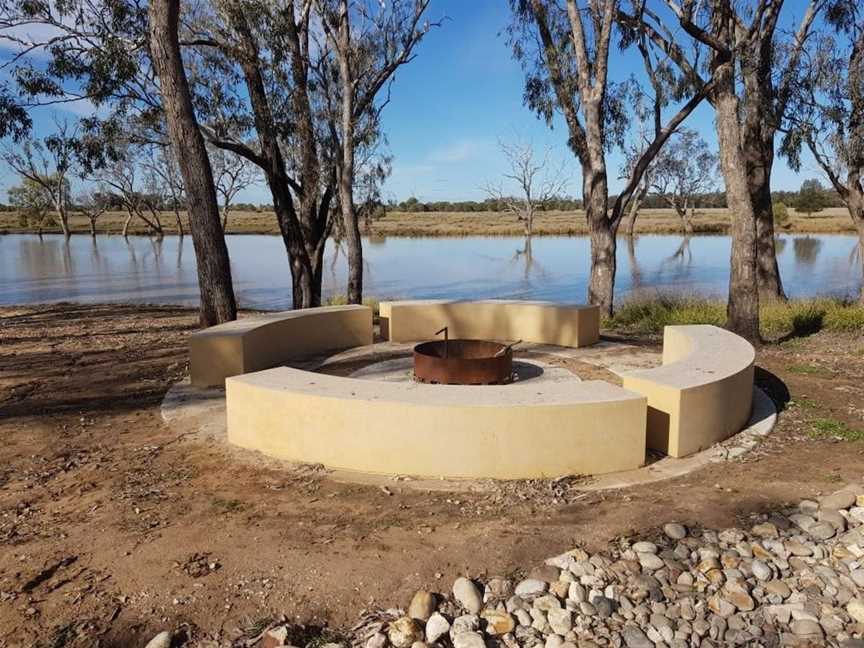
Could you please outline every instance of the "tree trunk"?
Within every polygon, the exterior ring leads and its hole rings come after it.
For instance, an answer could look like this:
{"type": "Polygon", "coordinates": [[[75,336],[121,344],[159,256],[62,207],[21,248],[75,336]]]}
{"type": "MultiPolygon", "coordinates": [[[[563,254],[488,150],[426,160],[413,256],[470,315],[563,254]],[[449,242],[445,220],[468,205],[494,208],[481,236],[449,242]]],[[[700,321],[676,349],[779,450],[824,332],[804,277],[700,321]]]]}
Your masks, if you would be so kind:
{"type": "MultiPolygon", "coordinates": [[[[747,141],[745,150],[748,157],[748,185],[754,212],[756,228],[757,262],[757,273],[760,298],[768,300],[777,299],[786,301],[786,296],[782,284],[776,255],[773,207],[770,185],[771,168],[773,164],[773,150],[762,150],[757,142],[747,141]]],[[[773,138],[770,146],[773,148],[773,138]]]]}
{"type": "Polygon", "coordinates": [[[362,302],[363,279],[363,265],[362,242],[353,195],[355,152],[354,129],[355,125],[354,106],[354,79],[348,56],[351,47],[350,20],[347,0],[341,0],[340,6],[337,55],[342,86],[341,117],[342,143],[338,179],[339,196],[343,220],[343,225],[347,247],[348,272],[347,291],[347,300],[349,304],[358,304],[362,302]]]}
{"type": "Polygon", "coordinates": [[[635,226],[639,211],[641,207],[641,203],[644,195],[644,193],[638,189],[634,193],[629,205],[626,231],[626,235],[631,239],[635,233],[635,226]]]}
{"type": "Polygon", "coordinates": [[[715,100],[716,120],[721,166],[725,181],[727,202],[731,218],[731,248],[730,279],[727,312],[727,327],[734,332],[756,343],[760,340],[759,323],[759,295],[757,279],[757,257],[755,216],[748,186],[746,169],[741,148],[741,131],[738,119],[738,99],[735,93],[732,77],[732,62],[721,64],[722,69],[714,73],[725,78],[729,87],[718,92],[715,100]]]}
{"type": "Polygon", "coordinates": [[[178,230],[179,238],[183,238],[185,235],[184,227],[182,222],[182,218],[178,209],[175,206],[174,210],[175,218],[178,230]]]}
{"type": "Polygon", "coordinates": [[[95,219],[91,218],[90,220],[89,218],[90,232],[91,236],[95,239],[97,235],[95,221],[95,219]]]}
{"type": "Polygon", "coordinates": [[[858,186],[852,185],[846,200],[847,208],[856,227],[858,238],[859,261],[862,269],[862,282],[859,294],[859,301],[864,307],[864,191],[859,190],[858,186]]]}
{"type": "Polygon", "coordinates": [[[236,319],[236,304],[233,289],[228,251],[221,227],[212,171],[204,142],[196,121],[178,39],[179,0],[151,0],[149,6],[149,36],[151,55],[158,75],[169,135],[186,188],[187,211],[197,264],[200,296],[200,321],[204,327],[236,319]]]}
{"type": "Polygon", "coordinates": [[[607,215],[607,207],[608,195],[605,169],[601,164],[599,170],[583,169],[583,192],[591,244],[591,266],[588,293],[588,303],[599,306],[603,316],[611,317],[613,312],[614,287],[616,267],[616,236],[615,228],[607,215]]]}
{"type": "Polygon", "coordinates": [[[129,207],[127,207],[127,216],[124,222],[122,231],[122,235],[124,238],[128,238],[128,232],[131,221],[133,217],[133,213],[129,207]]]}

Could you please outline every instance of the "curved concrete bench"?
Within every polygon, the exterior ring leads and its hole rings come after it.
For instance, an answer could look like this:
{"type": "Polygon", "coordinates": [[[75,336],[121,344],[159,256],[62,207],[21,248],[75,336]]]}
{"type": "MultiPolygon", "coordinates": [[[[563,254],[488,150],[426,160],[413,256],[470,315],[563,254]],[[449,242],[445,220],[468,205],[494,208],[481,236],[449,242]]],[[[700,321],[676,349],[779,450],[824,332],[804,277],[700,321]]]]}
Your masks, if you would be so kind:
{"type": "Polygon", "coordinates": [[[228,440],[233,443],[285,460],[323,464],[331,468],[374,473],[437,477],[510,479],[552,477],[571,474],[597,474],[636,468],[644,463],[645,450],[646,398],[601,381],[544,385],[542,393],[529,384],[482,387],[373,382],[313,373],[285,367],[226,379],[228,440]]]}
{"type": "Polygon", "coordinates": [[[663,348],[663,365],[657,368],[633,371],[623,375],[623,387],[647,396],[648,403],[647,445],[675,457],[683,457],[708,447],[738,432],[746,425],[751,413],[755,354],[753,346],[741,337],[718,327],[707,325],[665,326],[663,348]]]}
{"type": "Polygon", "coordinates": [[[434,300],[380,302],[381,336],[393,342],[405,342],[434,339],[436,331],[447,325],[450,338],[472,338],[510,340],[522,339],[527,342],[573,347],[581,347],[596,344],[599,338],[600,312],[597,306],[570,306],[538,301],[496,300],[466,301],[434,300]]]}
{"type": "Polygon", "coordinates": [[[373,340],[372,309],[361,305],[348,305],[305,309],[265,314],[246,318],[204,329],[193,334],[190,341],[190,371],[192,384],[197,387],[222,386],[227,377],[275,367],[288,361],[322,353],[371,344],[373,340]]]}

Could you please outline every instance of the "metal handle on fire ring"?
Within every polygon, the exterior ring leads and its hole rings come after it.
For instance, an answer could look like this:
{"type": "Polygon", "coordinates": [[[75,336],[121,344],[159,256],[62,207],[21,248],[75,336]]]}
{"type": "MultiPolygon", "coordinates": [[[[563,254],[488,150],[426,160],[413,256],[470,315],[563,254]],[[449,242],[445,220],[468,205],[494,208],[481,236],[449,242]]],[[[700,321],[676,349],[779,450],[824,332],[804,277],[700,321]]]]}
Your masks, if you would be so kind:
{"type": "Polygon", "coordinates": [[[523,341],[524,340],[520,339],[515,341],[499,350],[493,357],[499,357],[505,354],[509,350],[523,341]]]}

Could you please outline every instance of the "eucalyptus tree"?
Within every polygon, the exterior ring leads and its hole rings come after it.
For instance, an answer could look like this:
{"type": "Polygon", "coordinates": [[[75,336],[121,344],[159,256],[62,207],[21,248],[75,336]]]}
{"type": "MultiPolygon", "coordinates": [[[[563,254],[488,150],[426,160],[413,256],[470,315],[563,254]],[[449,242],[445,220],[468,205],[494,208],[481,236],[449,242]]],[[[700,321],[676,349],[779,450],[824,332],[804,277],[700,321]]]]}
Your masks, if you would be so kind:
{"type": "MultiPolygon", "coordinates": [[[[668,63],[668,54],[648,47],[646,33],[635,28],[639,20],[621,21],[623,0],[511,0],[514,19],[510,34],[514,54],[526,71],[525,98],[528,105],[551,125],[554,115],[560,112],[568,129],[568,144],[581,165],[583,199],[591,244],[591,264],[588,301],[599,306],[604,315],[612,315],[616,262],[616,236],[625,208],[651,162],[674,131],[712,90],[713,80],[697,83],[694,75],[674,75],[668,63]],[[613,200],[609,197],[606,154],[611,148],[622,147],[628,119],[626,107],[631,84],[609,80],[613,33],[618,29],[622,48],[635,44],[642,59],[649,85],[653,88],[651,130],[648,142],[633,165],[623,188],[613,200]],[[663,116],[673,101],[680,106],[667,120],[663,116]]],[[[638,16],[644,9],[644,1],[633,0],[625,7],[638,16]]]]}
{"type": "Polygon", "coordinates": [[[681,220],[684,233],[688,235],[693,233],[693,216],[695,209],[695,199],[697,195],[713,191],[716,185],[716,174],[719,158],[695,130],[682,127],[664,147],[654,164],[651,182],[652,189],[674,210],[681,220]]]}
{"type": "Polygon", "coordinates": [[[73,127],[71,130],[67,122],[57,123],[58,131],[43,138],[29,138],[21,140],[17,145],[6,147],[2,154],[2,159],[8,168],[23,179],[41,188],[50,201],[62,232],[67,239],[71,236],[69,217],[71,197],[70,192],[71,179],[79,158],[79,144],[73,127]]]}
{"type": "Polygon", "coordinates": [[[211,146],[237,154],[259,167],[272,195],[275,215],[289,260],[294,308],[302,308],[320,305],[324,248],[333,225],[332,212],[336,198],[336,164],[331,130],[318,80],[320,68],[329,65],[330,51],[316,46],[311,2],[296,3],[292,0],[274,3],[263,0],[225,0],[213,5],[203,4],[195,8],[197,13],[187,21],[188,60],[202,131],[211,146]]]}
{"type": "MultiPolygon", "coordinates": [[[[860,250],[864,250],[864,8],[854,0],[833,0],[826,11],[827,27],[811,50],[807,67],[800,76],[796,85],[795,109],[790,117],[790,124],[781,149],[796,170],[801,166],[800,154],[803,147],[807,148],[844,203],[857,230],[860,250]]],[[[817,180],[813,197],[818,200],[821,189],[817,180]]],[[[864,302],[864,287],[859,298],[864,302]]],[[[802,183],[802,196],[806,188],[802,183]]]]}
{"type": "Polygon", "coordinates": [[[430,0],[392,0],[386,3],[372,0],[315,0],[323,30],[335,61],[335,83],[327,83],[328,74],[323,80],[328,99],[338,95],[338,107],[332,111],[331,132],[336,144],[335,160],[342,222],[347,248],[348,269],[347,296],[348,303],[360,303],[362,299],[363,262],[358,213],[354,196],[357,149],[373,144],[379,133],[381,112],[389,101],[391,86],[397,69],[414,59],[416,47],[433,25],[423,19],[430,0]]]}
{"type": "Polygon", "coordinates": [[[806,5],[799,25],[780,63],[776,43],[784,37],[777,31],[784,0],[657,0],[653,5],[623,19],[648,38],[654,48],[667,54],[682,74],[714,84],[708,98],[714,110],[720,158],[731,222],[730,284],[727,311],[727,327],[751,340],[759,340],[759,292],[782,296],[773,247],[773,213],[770,197],[770,172],[773,161],[774,136],[788,107],[788,94],[815,16],[824,4],[821,0],[812,0],[806,5]],[[671,15],[671,26],[664,18],[671,15]]]}
{"type": "Polygon", "coordinates": [[[161,0],[147,5],[130,0],[42,0],[31,2],[0,0],[0,44],[11,53],[2,64],[2,71],[12,80],[0,89],[0,136],[25,137],[33,125],[29,110],[38,106],[92,105],[92,114],[79,122],[86,133],[87,159],[94,166],[111,157],[108,144],[119,134],[145,128],[164,134],[166,116],[171,140],[178,152],[187,190],[187,210],[196,253],[201,301],[201,321],[205,326],[237,317],[227,251],[219,222],[206,156],[202,159],[192,136],[183,141],[177,137],[179,120],[188,125],[193,121],[176,31],[178,3],[161,0]],[[156,67],[161,67],[163,79],[157,79],[156,67]]]}

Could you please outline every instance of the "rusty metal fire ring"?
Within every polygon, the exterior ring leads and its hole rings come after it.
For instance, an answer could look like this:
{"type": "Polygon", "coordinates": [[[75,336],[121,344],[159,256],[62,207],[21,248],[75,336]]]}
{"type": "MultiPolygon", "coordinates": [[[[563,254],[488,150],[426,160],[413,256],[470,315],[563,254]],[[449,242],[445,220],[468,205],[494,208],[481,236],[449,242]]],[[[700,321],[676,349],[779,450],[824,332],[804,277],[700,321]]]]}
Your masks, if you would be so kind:
{"type": "Polygon", "coordinates": [[[413,355],[415,380],[426,383],[472,385],[505,384],[511,382],[513,376],[512,357],[512,346],[485,340],[457,339],[424,342],[414,347],[413,355]]]}

